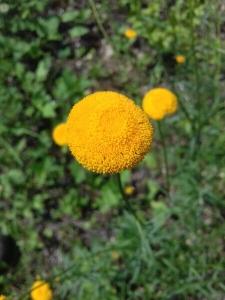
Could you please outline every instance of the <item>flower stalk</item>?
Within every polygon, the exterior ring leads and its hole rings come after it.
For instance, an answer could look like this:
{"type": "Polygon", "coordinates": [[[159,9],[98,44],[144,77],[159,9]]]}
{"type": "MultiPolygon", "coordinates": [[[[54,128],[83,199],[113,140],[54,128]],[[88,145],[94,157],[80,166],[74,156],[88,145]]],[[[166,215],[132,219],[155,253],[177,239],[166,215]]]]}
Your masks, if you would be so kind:
{"type": "Polygon", "coordinates": [[[169,196],[170,194],[170,181],[169,174],[168,159],[167,152],[165,144],[165,139],[161,124],[162,122],[163,121],[158,121],[157,124],[158,129],[161,142],[163,150],[163,154],[165,166],[165,168],[166,174],[165,172],[166,183],[168,194],[169,196]]]}
{"type": "Polygon", "coordinates": [[[134,217],[135,217],[138,222],[143,223],[137,215],[133,208],[128,200],[127,196],[124,192],[122,185],[120,173],[118,173],[116,174],[118,186],[122,197],[124,201],[129,212],[131,212],[134,217]]]}

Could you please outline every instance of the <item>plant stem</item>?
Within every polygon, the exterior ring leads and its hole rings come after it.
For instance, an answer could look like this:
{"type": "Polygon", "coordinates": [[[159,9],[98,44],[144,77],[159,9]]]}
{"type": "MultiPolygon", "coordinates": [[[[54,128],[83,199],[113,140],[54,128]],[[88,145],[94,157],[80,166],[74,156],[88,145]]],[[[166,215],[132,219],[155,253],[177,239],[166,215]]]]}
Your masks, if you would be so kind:
{"type": "Polygon", "coordinates": [[[127,198],[126,194],[124,192],[122,185],[120,173],[117,173],[116,175],[119,188],[121,195],[123,199],[124,200],[128,210],[129,211],[131,212],[138,222],[143,223],[138,217],[136,213],[132,207],[130,203],[127,198]]]}
{"type": "Polygon", "coordinates": [[[198,117],[196,117],[193,121],[193,125],[195,128],[194,136],[195,134],[194,146],[192,155],[194,158],[194,156],[198,151],[199,143],[201,136],[201,130],[203,126],[202,113],[202,109],[200,93],[200,80],[199,71],[198,60],[196,52],[196,48],[197,42],[195,28],[194,20],[195,16],[194,10],[195,6],[194,4],[194,0],[190,1],[191,18],[191,22],[192,34],[191,43],[192,55],[194,68],[195,86],[196,84],[195,92],[196,108],[198,112],[198,117]]]}
{"type": "Polygon", "coordinates": [[[119,53],[116,51],[114,46],[105,30],[100,17],[98,12],[96,8],[94,0],[88,0],[89,4],[91,8],[96,21],[99,29],[105,39],[111,46],[113,50],[114,54],[117,60],[118,58],[119,60],[119,53]]]}
{"type": "Polygon", "coordinates": [[[181,109],[188,120],[192,127],[192,131],[195,132],[195,126],[192,119],[189,114],[185,106],[182,101],[181,101],[179,97],[177,97],[179,105],[181,108],[181,109]]]}
{"type": "Polygon", "coordinates": [[[160,138],[163,149],[163,154],[165,166],[166,174],[166,182],[168,194],[169,197],[170,191],[170,187],[169,172],[168,163],[167,152],[165,144],[165,139],[162,128],[161,127],[161,122],[163,121],[157,121],[157,124],[160,138]]]}

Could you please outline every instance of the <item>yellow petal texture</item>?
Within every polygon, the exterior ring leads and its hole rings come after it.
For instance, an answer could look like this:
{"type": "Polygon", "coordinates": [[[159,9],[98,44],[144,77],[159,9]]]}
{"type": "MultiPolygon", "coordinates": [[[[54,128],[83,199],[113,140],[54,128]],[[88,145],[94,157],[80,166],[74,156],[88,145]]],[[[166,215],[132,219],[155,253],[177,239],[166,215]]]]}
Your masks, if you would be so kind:
{"type": "Polygon", "coordinates": [[[51,300],[53,295],[52,290],[50,288],[49,284],[43,281],[38,281],[40,280],[36,281],[35,281],[32,287],[31,294],[31,296],[32,300],[51,300]]]}
{"type": "Polygon", "coordinates": [[[125,37],[129,38],[127,39],[136,38],[137,36],[136,30],[135,32],[133,29],[129,28],[127,29],[126,29],[124,33],[125,37]]]}
{"type": "Polygon", "coordinates": [[[177,101],[177,97],[170,91],[164,88],[157,88],[150,90],[144,97],[142,103],[143,110],[147,113],[150,118],[154,120],[159,120],[163,119],[166,115],[175,113],[177,110],[178,103],[177,101]]]}
{"type": "Polygon", "coordinates": [[[65,123],[62,123],[58,125],[54,128],[52,135],[52,137],[54,141],[58,146],[62,146],[67,144],[67,140],[66,135],[67,134],[66,125],[65,123]]]}
{"type": "Polygon", "coordinates": [[[2,295],[0,295],[0,300],[5,300],[6,298],[6,296],[2,295]]]}
{"type": "Polygon", "coordinates": [[[73,106],[69,114],[67,122],[67,131],[68,145],[72,153],[78,161],[86,168],[94,172],[111,174],[120,172],[126,169],[130,169],[143,160],[151,145],[153,136],[153,128],[149,121],[147,115],[134,102],[123,95],[115,92],[107,91],[105,92],[99,92],[89,95],[73,106]]]}

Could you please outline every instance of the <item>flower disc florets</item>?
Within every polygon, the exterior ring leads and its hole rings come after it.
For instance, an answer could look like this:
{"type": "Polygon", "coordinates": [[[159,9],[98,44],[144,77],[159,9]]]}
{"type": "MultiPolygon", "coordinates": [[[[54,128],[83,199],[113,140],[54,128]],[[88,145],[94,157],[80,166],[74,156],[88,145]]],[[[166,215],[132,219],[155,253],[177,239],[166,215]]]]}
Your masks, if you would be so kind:
{"type": "Polygon", "coordinates": [[[150,147],[153,135],[153,128],[149,121],[147,116],[133,101],[117,92],[99,92],[89,95],[73,106],[69,114],[67,122],[67,141],[71,152],[80,163],[89,170],[99,173],[118,173],[123,170],[132,168],[143,159],[150,147]]]}
{"type": "Polygon", "coordinates": [[[144,96],[142,104],[143,109],[148,115],[151,119],[155,120],[159,120],[163,119],[166,115],[175,113],[178,105],[177,98],[172,92],[164,88],[156,88],[151,90],[144,96]]]}

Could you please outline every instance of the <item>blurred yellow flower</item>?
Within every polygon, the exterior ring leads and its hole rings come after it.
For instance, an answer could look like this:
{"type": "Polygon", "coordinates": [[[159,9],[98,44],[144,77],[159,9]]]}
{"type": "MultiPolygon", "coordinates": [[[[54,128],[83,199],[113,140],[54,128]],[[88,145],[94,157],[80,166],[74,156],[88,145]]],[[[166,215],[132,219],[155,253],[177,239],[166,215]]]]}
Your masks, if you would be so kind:
{"type": "Polygon", "coordinates": [[[39,279],[37,282],[36,280],[32,286],[31,291],[31,298],[34,300],[51,300],[53,295],[52,290],[50,288],[49,284],[43,281],[39,281],[39,279]]]}
{"type": "Polygon", "coordinates": [[[115,92],[108,91],[104,92],[97,92],[86,97],[73,106],[69,114],[67,122],[68,140],[68,145],[73,156],[86,168],[94,172],[111,174],[120,172],[123,170],[130,169],[143,160],[151,145],[153,136],[153,128],[148,119],[147,115],[134,102],[123,95],[115,92]]]}
{"type": "Polygon", "coordinates": [[[61,281],[60,280],[60,277],[58,276],[53,279],[57,282],[61,281]]]}
{"type": "Polygon", "coordinates": [[[66,124],[64,123],[62,123],[58,125],[54,128],[52,135],[52,137],[54,141],[57,145],[62,146],[67,144],[67,135],[66,124]]]}
{"type": "Polygon", "coordinates": [[[143,110],[147,113],[150,118],[154,120],[159,120],[163,119],[166,115],[175,113],[177,109],[178,105],[177,98],[172,92],[167,89],[163,88],[157,88],[150,90],[144,97],[142,103],[143,110]]]}
{"type": "Polygon", "coordinates": [[[113,259],[117,260],[120,256],[118,252],[116,251],[115,250],[112,254],[113,259]]]}
{"type": "Polygon", "coordinates": [[[126,29],[124,33],[125,37],[129,38],[130,39],[138,37],[137,36],[136,30],[135,32],[133,29],[129,28],[127,29],[126,29]]]}
{"type": "Polygon", "coordinates": [[[127,195],[131,195],[133,193],[134,189],[134,187],[133,186],[129,186],[125,188],[124,193],[127,195]]]}
{"type": "Polygon", "coordinates": [[[175,56],[177,57],[175,58],[177,63],[181,63],[180,64],[184,63],[186,59],[185,56],[181,55],[177,55],[179,56],[175,56]]]}
{"type": "Polygon", "coordinates": [[[6,296],[2,295],[0,295],[0,300],[5,300],[6,298],[6,296]]]}

